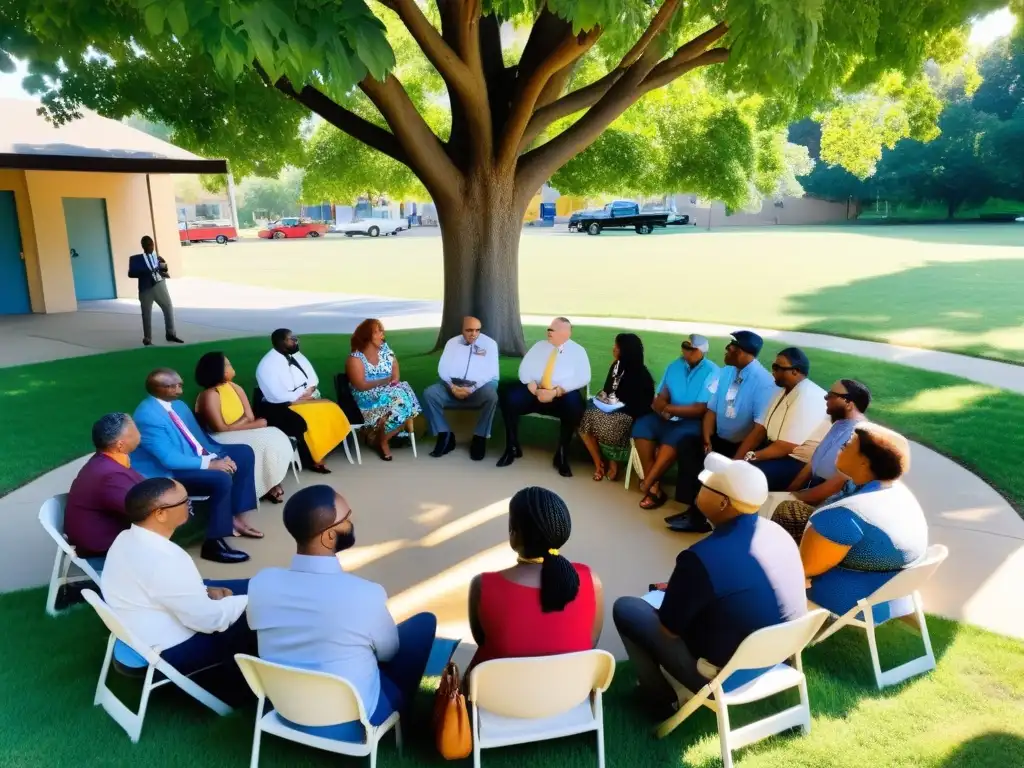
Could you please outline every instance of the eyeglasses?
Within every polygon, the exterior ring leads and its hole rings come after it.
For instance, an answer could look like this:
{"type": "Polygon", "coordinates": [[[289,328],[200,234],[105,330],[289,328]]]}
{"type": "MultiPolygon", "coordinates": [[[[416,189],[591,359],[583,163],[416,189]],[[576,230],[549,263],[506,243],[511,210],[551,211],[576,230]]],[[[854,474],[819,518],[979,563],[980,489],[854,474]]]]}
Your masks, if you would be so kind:
{"type": "Polygon", "coordinates": [[[191,498],[188,497],[178,502],[172,504],[155,507],[152,511],[154,513],[160,511],[164,511],[174,509],[183,505],[187,507],[188,513],[191,517],[194,513],[193,506],[191,498]]]}
{"type": "Polygon", "coordinates": [[[325,528],[320,531],[317,535],[322,537],[322,534],[339,526],[345,522],[349,520],[352,514],[352,509],[350,508],[348,513],[341,519],[333,522],[325,528]]]}
{"type": "Polygon", "coordinates": [[[825,394],[825,399],[828,400],[832,398],[838,398],[843,400],[847,402],[851,402],[851,396],[848,394],[840,393],[830,390],[825,394]]]}
{"type": "Polygon", "coordinates": [[[781,372],[796,371],[797,369],[792,366],[783,366],[776,363],[771,364],[771,370],[774,372],[781,372]]]}

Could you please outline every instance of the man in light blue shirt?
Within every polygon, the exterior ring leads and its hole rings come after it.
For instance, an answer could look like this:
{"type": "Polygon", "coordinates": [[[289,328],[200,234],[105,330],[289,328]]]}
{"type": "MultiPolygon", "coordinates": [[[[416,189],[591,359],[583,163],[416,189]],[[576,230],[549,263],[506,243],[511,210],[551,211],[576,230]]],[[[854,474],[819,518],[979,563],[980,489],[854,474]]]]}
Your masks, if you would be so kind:
{"type": "Polygon", "coordinates": [[[641,508],[647,510],[659,508],[668,500],[660,485],[660,478],[676,459],[678,445],[689,435],[697,435],[711,395],[710,384],[718,374],[718,366],[705,357],[710,345],[706,337],[692,334],[681,343],[681,356],[668,365],[656,389],[657,393],[652,405],[653,412],[637,420],[633,427],[632,434],[643,471],[641,508]]]}
{"type": "Polygon", "coordinates": [[[706,519],[693,505],[700,486],[698,479],[706,454],[713,452],[737,459],[741,458],[737,453],[741,443],[754,427],[756,418],[762,413],[778,390],[773,377],[757,359],[763,346],[763,338],[747,329],[732,333],[732,341],[725,347],[724,366],[710,385],[711,394],[702,423],[702,432],[688,437],[680,443],[675,500],[690,507],[687,511],[665,518],[671,530],[682,532],[706,532],[712,529],[706,519]]]}
{"type": "MultiPolygon", "coordinates": [[[[320,485],[301,489],[287,501],[283,523],[298,545],[290,569],[266,568],[250,580],[247,616],[250,627],[257,632],[260,657],[271,662],[338,675],[351,683],[360,696],[372,725],[382,724],[394,711],[406,712],[427,666],[436,631],[436,617],[423,612],[396,626],[387,606],[384,587],[345,572],[335,555],[355,545],[352,511],[345,499],[328,486],[320,485]]],[[[346,741],[361,741],[364,735],[361,724],[355,722],[313,727],[290,724],[310,734],[346,741]]]]}

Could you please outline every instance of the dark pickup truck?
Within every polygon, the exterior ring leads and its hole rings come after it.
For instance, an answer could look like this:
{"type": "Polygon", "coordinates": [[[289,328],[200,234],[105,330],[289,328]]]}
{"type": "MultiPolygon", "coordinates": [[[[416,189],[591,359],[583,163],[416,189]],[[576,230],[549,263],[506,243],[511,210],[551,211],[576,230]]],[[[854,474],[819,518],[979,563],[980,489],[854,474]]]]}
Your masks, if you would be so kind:
{"type": "Polygon", "coordinates": [[[571,215],[568,225],[570,231],[586,232],[590,235],[598,235],[605,229],[623,229],[632,228],[639,234],[650,234],[655,227],[666,227],[668,224],[669,212],[641,213],[637,203],[629,201],[615,201],[606,205],[602,209],[576,212],[571,215]]]}

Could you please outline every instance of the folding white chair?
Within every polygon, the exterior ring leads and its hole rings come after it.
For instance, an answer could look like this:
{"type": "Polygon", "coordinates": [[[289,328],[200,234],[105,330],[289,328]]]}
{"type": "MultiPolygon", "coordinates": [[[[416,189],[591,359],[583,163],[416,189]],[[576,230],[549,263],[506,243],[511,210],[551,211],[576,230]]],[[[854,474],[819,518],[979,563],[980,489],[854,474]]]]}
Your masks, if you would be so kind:
{"type": "Polygon", "coordinates": [[[662,670],[680,698],[680,708],[671,718],[658,725],[657,738],[664,738],[701,706],[706,706],[716,712],[722,757],[724,768],[733,768],[732,751],[795,727],[800,727],[804,735],[810,731],[811,718],[806,682],[802,667],[801,652],[814,636],[828,616],[827,610],[820,609],[809,612],[799,619],[759,630],[750,635],[742,642],[724,668],[695,695],[662,670]],[[735,730],[730,725],[728,707],[746,704],[763,699],[791,688],[799,688],[799,704],[735,730]],[[729,677],[738,671],[768,668],[764,673],[736,688],[729,685],[729,677]],[[791,667],[787,662],[791,657],[795,660],[791,667]]]}
{"type": "Polygon", "coordinates": [[[480,768],[482,749],[529,743],[596,731],[599,768],[604,766],[603,712],[602,694],[610,686],[615,670],[615,659],[607,651],[595,650],[544,657],[499,659],[482,663],[470,673],[469,696],[472,706],[473,748],[474,768],[480,768]]]}
{"type": "MultiPolygon", "coordinates": [[[[406,423],[404,431],[399,433],[399,436],[409,438],[414,458],[418,458],[416,438],[413,419],[409,419],[406,423]]],[[[366,428],[368,425],[364,423],[358,424],[350,424],[352,441],[355,448],[357,464],[362,464],[360,447],[357,434],[359,430],[366,428]]],[[[343,445],[350,464],[352,463],[352,458],[347,443],[343,441],[343,445]]]]}
{"type": "Polygon", "coordinates": [[[100,577],[96,571],[85,559],[78,556],[74,547],[68,542],[64,533],[64,517],[68,494],[59,494],[49,499],[41,506],[38,517],[43,528],[57,544],[57,550],[48,590],[46,612],[52,616],[57,616],[56,601],[61,587],[66,585],[91,581],[99,587],[100,577]],[[72,564],[81,571],[81,574],[68,575],[72,564]]]}
{"type": "Polygon", "coordinates": [[[371,768],[376,768],[378,746],[382,737],[394,727],[398,749],[401,755],[402,739],[399,713],[395,712],[379,726],[372,726],[362,701],[355,687],[345,679],[327,673],[300,669],[270,662],[246,654],[237,654],[235,658],[247,682],[258,700],[250,767],[258,767],[261,736],[264,732],[312,747],[338,754],[353,756],[369,756],[371,768]],[[365,741],[345,741],[308,734],[287,724],[284,719],[309,727],[323,726],[358,721],[365,731],[365,741]],[[272,700],[274,709],[264,714],[266,699],[272,700]]]}
{"type": "Polygon", "coordinates": [[[641,461],[635,445],[635,441],[630,437],[630,452],[625,474],[624,488],[628,491],[630,487],[632,474],[635,471],[641,483],[644,478],[644,474],[641,461]]]}
{"type": "Polygon", "coordinates": [[[948,549],[943,545],[931,545],[922,559],[897,574],[871,595],[862,599],[851,609],[823,631],[814,639],[813,644],[822,642],[843,627],[849,625],[862,629],[866,632],[877,689],[897,684],[910,678],[933,670],[936,664],[919,590],[931,577],[948,555],[948,549]],[[925,651],[923,655],[887,671],[881,671],[875,631],[876,627],[872,607],[894,600],[910,596],[925,651]]]}
{"type": "Polygon", "coordinates": [[[169,683],[173,684],[219,715],[227,715],[233,711],[230,707],[169,664],[153,649],[141,643],[121,621],[113,610],[93,590],[83,590],[83,597],[94,609],[111,633],[104,658],[93,704],[100,705],[126,732],[133,743],[139,742],[150,694],[153,690],[169,683]],[[118,699],[105,683],[112,664],[126,672],[145,670],[143,689],[138,712],[133,712],[118,699]],[[154,681],[155,673],[160,673],[164,678],[154,681]]]}
{"type": "MultiPolygon", "coordinates": [[[[293,455],[290,463],[296,483],[301,484],[299,473],[302,468],[301,461],[297,447],[298,443],[296,438],[292,436],[288,436],[293,449],[293,455]]],[[[347,443],[345,446],[346,452],[348,453],[347,443]]],[[[349,456],[349,462],[352,463],[351,456],[349,456]]]]}

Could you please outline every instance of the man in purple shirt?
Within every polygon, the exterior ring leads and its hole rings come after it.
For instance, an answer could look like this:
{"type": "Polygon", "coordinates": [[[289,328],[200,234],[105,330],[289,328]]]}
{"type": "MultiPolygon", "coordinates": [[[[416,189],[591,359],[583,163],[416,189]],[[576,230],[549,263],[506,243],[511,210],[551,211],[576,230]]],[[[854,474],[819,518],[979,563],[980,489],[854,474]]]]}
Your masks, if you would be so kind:
{"type": "Polygon", "coordinates": [[[140,445],[140,433],[131,417],[124,413],[112,413],[102,417],[92,426],[92,438],[96,452],[82,468],[70,488],[65,514],[65,533],[79,556],[88,559],[101,570],[102,560],[116,537],[130,526],[125,511],[125,498],[129,490],[145,477],[130,467],[129,455],[140,445]]]}

